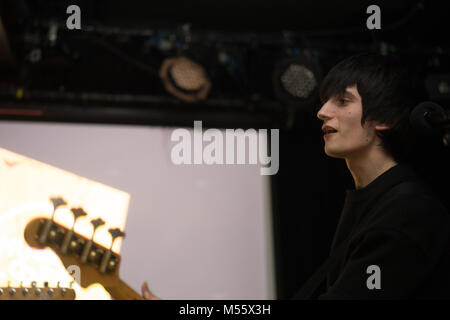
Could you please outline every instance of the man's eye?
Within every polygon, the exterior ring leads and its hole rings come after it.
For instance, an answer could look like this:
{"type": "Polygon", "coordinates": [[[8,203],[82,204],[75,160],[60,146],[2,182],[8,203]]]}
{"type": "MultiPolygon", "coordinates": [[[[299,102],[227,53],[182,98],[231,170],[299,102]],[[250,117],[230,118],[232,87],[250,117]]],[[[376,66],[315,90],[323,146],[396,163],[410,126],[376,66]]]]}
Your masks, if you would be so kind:
{"type": "Polygon", "coordinates": [[[339,103],[342,105],[347,104],[349,101],[346,99],[339,99],[339,103]]]}

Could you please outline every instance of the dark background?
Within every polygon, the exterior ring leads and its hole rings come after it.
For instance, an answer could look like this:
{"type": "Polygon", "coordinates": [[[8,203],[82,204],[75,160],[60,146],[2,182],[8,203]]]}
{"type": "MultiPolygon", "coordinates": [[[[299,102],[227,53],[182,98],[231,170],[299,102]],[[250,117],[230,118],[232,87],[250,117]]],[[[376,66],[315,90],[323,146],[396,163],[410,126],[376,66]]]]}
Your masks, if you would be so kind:
{"type": "MultiPolygon", "coordinates": [[[[273,87],[272,74],[277,63],[284,58],[304,54],[314,58],[324,75],[336,63],[349,55],[365,51],[395,53],[409,64],[416,88],[411,94],[422,100],[433,100],[448,109],[450,101],[448,91],[435,94],[439,81],[432,82],[432,88],[426,88],[425,79],[430,75],[449,85],[449,40],[444,1],[295,1],[280,0],[250,1],[136,1],[104,0],[74,1],[2,0],[0,4],[0,15],[6,31],[0,38],[11,47],[11,54],[2,52],[0,56],[0,118],[40,121],[95,122],[191,126],[194,120],[202,119],[206,127],[280,128],[280,171],[272,179],[276,244],[277,294],[282,300],[291,297],[327,256],[347,188],[352,188],[352,181],[343,161],[326,157],[323,152],[323,140],[316,114],[320,105],[316,96],[306,104],[293,105],[279,99],[273,87]],[[213,84],[208,100],[201,103],[184,103],[166,93],[157,74],[158,68],[164,58],[182,53],[204,64],[213,84]],[[69,4],[78,4],[81,8],[82,31],[65,30],[66,9],[69,4]],[[381,7],[382,29],[370,31],[366,27],[366,7],[375,3],[381,7]],[[154,49],[159,38],[171,38],[177,43],[175,49],[164,51],[154,49]],[[52,45],[47,37],[51,21],[59,25],[57,40],[52,45]],[[222,50],[232,56],[232,64],[219,64],[216,54],[222,50]],[[184,24],[190,24],[191,39],[187,47],[182,30],[184,24]],[[30,54],[37,49],[41,52],[38,61],[30,61],[30,54]]],[[[437,135],[418,139],[413,164],[448,206],[449,152],[437,135]]]]}

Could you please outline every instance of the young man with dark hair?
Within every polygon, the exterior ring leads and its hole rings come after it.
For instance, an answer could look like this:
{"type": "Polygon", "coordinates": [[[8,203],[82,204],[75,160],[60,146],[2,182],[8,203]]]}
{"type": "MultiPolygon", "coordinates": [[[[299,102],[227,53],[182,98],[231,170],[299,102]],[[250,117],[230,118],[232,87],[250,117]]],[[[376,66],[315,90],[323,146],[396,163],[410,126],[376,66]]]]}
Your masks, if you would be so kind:
{"type": "MultiPolygon", "coordinates": [[[[327,291],[319,295],[319,299],[392,299],[443,298],[450,297],[449,238],[450,222],[447,210],[432,194],[409,166],[403,163],[410,148],[411,132],[409,128],[409,115],[412,108],[411,93],[407,72],[395,58],[373,54],[360,54],[342,61],[329,72],[321,86],[320,95],[323,104],[316,116],[323,121],[324,149],[328,156],[344,159],[355,183],[355,190],[348,190],[344,206],[333,241],[330,255],[335,261],[322,270],[327,276],[327,291]]],[[[320,276],[314,280],[320,282],[320,276]]]]}
{"type": "MultiPolygon", "coordinates": [[[[321,99],[323,104],[317,115],[323,122],[325,153],[332,157],[345,159],[348,168],[354,179],[355,190],[348,190],[344,206],[331,248],[330,258],[306,284],[295,298],[306,299],[318,297],[322,299],[390,299],[445,298],[450,297],[450,254],[449,243],[450,221],[447,209],[436,200],[410,167],[402,163],[409,152],[412,133],[409,129],[409,115],[413,105],[407,72],[395,59],[373,54],[363,54],[348,58],[334,67],[325,78],[321,86],[321,99]],[[317,293],[319,286],[327,278],[327,292],[317,293]]],[[[147,299],[158,299],[144,282],[142,287],[143,296],[147,299]]]]}

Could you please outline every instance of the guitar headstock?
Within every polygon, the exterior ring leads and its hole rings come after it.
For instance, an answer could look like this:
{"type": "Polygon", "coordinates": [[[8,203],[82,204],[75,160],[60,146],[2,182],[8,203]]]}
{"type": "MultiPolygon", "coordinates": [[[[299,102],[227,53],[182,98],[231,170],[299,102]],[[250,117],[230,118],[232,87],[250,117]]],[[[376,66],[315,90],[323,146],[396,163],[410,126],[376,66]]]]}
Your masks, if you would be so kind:
{"type": "MultiPolygon", "coordinates": [[[[73,215],[74,221],[73,225],[71,229],[59,224],[53,220],[53,214],[51,219],[45,218],[37,218],[29,222],[25,230],[24,236],[26,241],[31,247],[43,249],[48,247],[56,253],[64,265],[66,269],[70,266],[75,265],[79,267],[81,272],[79,285],[85,288],[95,283],[99,283],[105,287],[114,287],[120,282],[119,275],[120,255],[112,251],[114,241],[119,237],[125,237],[124,233],[118,229],[108,229],[112,239],[110,249],[99,244],[94,241],[94,236],[96,229],[106,223],[99,218],[91,220],[93,228],[93,232],[90,238],[79,234],[74,231],[74,226],[77,219],[87,215],[82,208],[72,208],[71,211],[73,215]]],[[[51,198],[55,211],[58,206],[67,204],[62,198],[51,198]]]]}
{"type": "Polygon", "coordinates": [[[41,287],[36,286],[36,282],[32,282],[30,287],[13,287],[9,286],[5,287],[0,287],[0,300],[75,300],[75,293],[74,289],[70,288],[60,287],[51,287],[47,286],[41,287]]]}

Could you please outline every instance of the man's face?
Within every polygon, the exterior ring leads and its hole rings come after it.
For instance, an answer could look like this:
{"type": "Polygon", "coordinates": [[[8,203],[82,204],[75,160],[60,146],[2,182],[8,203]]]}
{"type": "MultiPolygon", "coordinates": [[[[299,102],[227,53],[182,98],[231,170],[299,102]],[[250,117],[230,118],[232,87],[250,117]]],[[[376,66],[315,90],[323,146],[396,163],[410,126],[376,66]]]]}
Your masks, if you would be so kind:
{"type": "Polygon", "coordinates": [[[332,97],[321,107],[317,114],[318,118],[323,121],[322,129],[324,133],[325,148],[325,153],[329,156],[339,158],[347,158],[364,153],[377,144],[377,138],[374,124],[367,122],[363,126],[361,125],[362,111],[362,101],[355,85],[347,88],[344,94],[332,97]]]}

